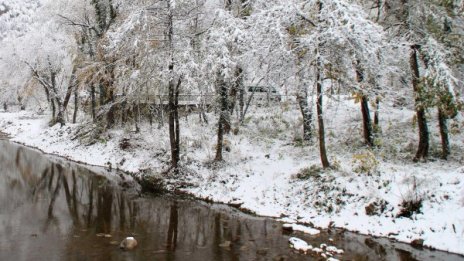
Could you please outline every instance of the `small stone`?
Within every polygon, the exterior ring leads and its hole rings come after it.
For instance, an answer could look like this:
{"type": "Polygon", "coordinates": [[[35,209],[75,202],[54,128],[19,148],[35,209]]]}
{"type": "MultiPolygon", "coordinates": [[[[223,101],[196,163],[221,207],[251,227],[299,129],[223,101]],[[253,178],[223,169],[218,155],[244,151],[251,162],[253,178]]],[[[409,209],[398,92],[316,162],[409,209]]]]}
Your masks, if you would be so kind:
{"type": "Polygon", "coordinates": [[[293,226],[290,224],[286,224],[282,225],[282,230],[285,232],[289,233],[293,232],[293,226]]]}
{"type": "Polygon", "coordinates": [[[110,245],[119,245],[119,242],[117,241],[112,240],[114,241],[110,241],[110,245]]]}
{"type": "Polygon", "coordinates": [[[411,242],[411,246],[417,248],[422,248],[424,243],[424,240],[422,239],[416,239],[411,242]]]}
{"type": "Polygon", "coordinates": [[[119,247],[124,250],[130,250],[134,249],[137,245],[138,243],[135,239],[134,237],[127,237],[120,243],[119,247]]]}
{"type": "Polygon", "coordinates": [[[268,249],[266,248],[261,248],[263,249],[259,249],[255,252],[259,255],[266,255],[268,251],[268,249]]]}
{"type": "Polygon", "coordinates": [[[105,234],[104,237],[106,238],[110,238],[113,236],[110,234],[105,234]]]}

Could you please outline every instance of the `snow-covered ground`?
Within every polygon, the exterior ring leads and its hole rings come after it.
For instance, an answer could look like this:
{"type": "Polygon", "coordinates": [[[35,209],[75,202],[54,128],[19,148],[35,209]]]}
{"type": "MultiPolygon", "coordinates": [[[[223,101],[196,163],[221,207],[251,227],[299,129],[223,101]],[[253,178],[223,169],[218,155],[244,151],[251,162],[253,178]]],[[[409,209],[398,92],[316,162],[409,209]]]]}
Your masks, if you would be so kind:
{"type": "MultiPolygon", "coordinates": [[[[360,105],[342,96],[340,101],[331,100],[327,105],[326,118],[329,158],[335,169],[326,171],[319,170],[319,153],[317,143],[310,145],[301,141],[301,116],[295,106],[284,103],[270,108],[252,108],[237,135],[231,134],[226,137],[229,152],[225,152],[225,162],[220,166],[210,164],[214,158],[216,138],[214,123],[217,118],[210,114],[210,125],[200,125],[197,114],[181,119],[181,156],[184,172],[176,181],[182,181],[182,190],[200,198],[237,205],[261,215],[280,218],[287,223],[306,224],[316,228],[339,227],[369,235],[387,237],[408,243],[420,238],[425,241],[423,245],[464,255],[464,164],[462,119],[452,120],[450,124],[452,155],[448,161],[439,160],[440,143],[435,120],[429,123],[432,135],[431,146],[431,161],[424,163],[412,163],[417,141],[416,129],[413,123],[413,111],[383,103],[380,114],[382,134],[377,142],[380,146],[372,151],[367,150],[362,144],[360,105]],[[422,200],[421,213],[415,213],[410,217],[398,217],[404,201],[422,200]]],[[[77,161],[100,166],[110,166],[139,175],[143,173],[160,173],[167,168],[169,161],[169,144],[167,127],[142,125],[140,134],[135,132],[130,124],[102,135],[98,142],[90,145],[74,135],[81,126],[69,124],[61,128],[57,125],[48,128],[49,115],[39,115],[34,112],[0,112],[0,131],[9,134],[13,141],[77,161]]]]}

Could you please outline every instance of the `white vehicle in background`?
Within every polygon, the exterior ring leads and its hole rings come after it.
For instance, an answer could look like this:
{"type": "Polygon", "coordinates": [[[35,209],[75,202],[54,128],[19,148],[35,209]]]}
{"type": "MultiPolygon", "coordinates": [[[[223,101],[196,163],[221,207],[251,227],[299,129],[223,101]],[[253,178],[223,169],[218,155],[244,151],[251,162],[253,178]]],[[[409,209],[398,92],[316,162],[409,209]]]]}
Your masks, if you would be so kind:
{"type": "Polygon", "coordinates": [[[251,103],[254,104],[261,105],[265,105],[273,103],[280,103],[282,98],[279,92],[273,87],[269,86],[247,86],[246,89],[246,100],[247,100],[251,99],[251,103]]]}

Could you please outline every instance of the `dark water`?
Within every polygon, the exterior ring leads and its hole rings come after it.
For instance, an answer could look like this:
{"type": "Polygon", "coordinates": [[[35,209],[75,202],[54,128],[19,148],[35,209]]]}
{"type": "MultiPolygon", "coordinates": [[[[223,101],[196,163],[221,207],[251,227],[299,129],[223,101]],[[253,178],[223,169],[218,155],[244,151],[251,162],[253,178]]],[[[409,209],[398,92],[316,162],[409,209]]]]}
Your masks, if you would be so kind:
{"type": "Polygon", "coordinates": [[[345,254],[336,258],[343,260],[464,260],[462,257],[437,251],[416,250],[408,245],[393,243],[386,239],[376,239],[351,233],[325,232],[317,236],[308,236],[300,233],[284,234],[282,224],[271,219],[252,217],[229,207],[169,196],[139,196],[133,189],[125,190],[120,177],[114,173],[103,176],[94,172],[105,172],[101,169],[90,170],[84,167],[0,140],[0,260],[189,260],[320,260],[320,257],[300,254],[289,249],[288,238],[295,235],[314,245],[328,243],[345,250],[345,254]],[[134,236],[140,243],[134,251],[121,251],[117,244],[126,236],[134,236]],[[229,248],[220,245],[227,241],[232,242],[229,248]]]}

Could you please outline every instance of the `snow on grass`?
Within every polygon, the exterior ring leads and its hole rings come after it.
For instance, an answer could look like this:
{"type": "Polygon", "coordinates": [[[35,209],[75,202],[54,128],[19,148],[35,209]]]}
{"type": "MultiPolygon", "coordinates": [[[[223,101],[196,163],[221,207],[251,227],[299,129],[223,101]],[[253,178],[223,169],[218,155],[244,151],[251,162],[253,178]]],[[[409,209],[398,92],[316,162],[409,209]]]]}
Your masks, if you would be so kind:
{"type": "MultiPolygon", "coordinates": [[[[411,242],[416,239],[424,239],[424,245],[464,255],[464,138],[461,132],[463,123],[461,118],[450,121],[452,155],[448,161],[439,160],[440,145],[436,121],[430,120],[431,142],[431,161],[424,163],[413,163],[412,159],[417,145],[417,131],[413,123],[414,112],[409,109],[394,107],[392,103],[385,102],[380,113],[382,132],[376,142],[381,146],[370,151],[363,146],[359,104],[354,104],[352,100],[342,97],[340,102],[328,101],[326,105],[327,144],[330,162],[337,168],[330,170],[321,170],[317,143],[309,144],[302,141],[302,119],[296,106],[283,103],[279,106],[259,108],[252,107],[237,135],[230,134],[225,137],[229,152],[224,153],[224,163],[212,168],[210,164],[214,158],[216,139],[216,117],[211,112],[209,125],[199,124],[197,115],[181,118],[181,160],[187,173],[170,181],[173,185],[180,179],[186,185],[183,190],[198,197],[224,203],[230,203],[251,210],[260,215],[282,218],[285,223],[311,224],[317,228],[339,227],[364,234],[386,237],[404,242],[411,242]],[[422,204],[419,212],[412,213],[411,217],[397,217],[403,210],[402,203],[419,199],[422,204]],[[375,161],[368,161],[360,168],[357,160],[372,156],[375,161]]],[[[147,124],[141,124],[141,133],[135,133],[133,125],[129,124],[103,134],[93,145],[75,135],[80,125],[68,124],[62,128],[58,126],[48,127],[49,115],[38,115],[32,112],[0,112],[0,131],[8,133],[14,141],[74,160],[94,165],[116,168],[139,175],[143,173],[160,173],[167,169],[170,157],[167,124],[159,128],[157,122],[151,127],[147,124]],[[121,146],[122,140],[127,140],[128,147],[121,146]]]]}

